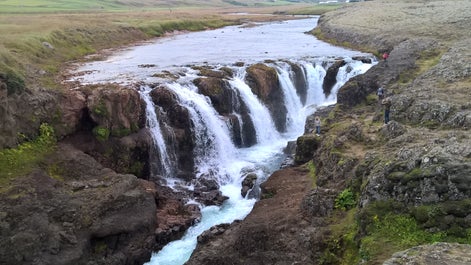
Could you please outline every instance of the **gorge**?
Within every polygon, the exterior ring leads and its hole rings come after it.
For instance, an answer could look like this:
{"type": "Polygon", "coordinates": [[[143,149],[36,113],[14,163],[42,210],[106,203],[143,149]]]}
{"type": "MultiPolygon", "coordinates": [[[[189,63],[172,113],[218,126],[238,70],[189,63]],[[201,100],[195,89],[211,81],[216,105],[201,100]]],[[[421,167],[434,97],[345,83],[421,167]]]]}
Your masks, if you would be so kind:
{"type": "MultiPolygon", "coordinates": [[[[265,49],[243,61],[224,47],[234,44],[233,37],[225,39],[224,34],[239,32],[239,27],[216,30],[217,34],[209,37],[221,45],[223,63],[219,64],[208,44],[201,52],[187,46],[188,56],[159,60],[149,53],[133,54],[134,47],[99,62],[87,64],[79,76],[67,76],[59,89],[50,89],[35,81],[23,90],[11,75],[0,72],[0,145],[4,163],[0,171],[0,264],[142,264],[150,262],[173,262],[175,252],[186,265],[265,264],[375,264],[466,265],[471,263],[471,196],[470,159],[471,155],[470,40],[471,3],[463,0],[397,1],[375,0],[349,4],[321,16],[312,34],[327,42],[368,52],[362,53],[335,48],[330,56],[314,54],[324,46],[308,34],[300,34],[310,40],[289,42],[282,52],[290,52],[286,58],[266,47],[266,42],[255,43],[265,49]],[[390,123],[383,125],[383,109],[374,93],[382,85],[392,102],[390,123]],[[312,134],[314,110],[322,119],[321,136],[312,134]],[[184,250],[166,250],[172,241],[182,243],[184,250]],[[387,61],[374,61],[384,52],[390,53],[387,61]],[[197,229],[187,242],[185,232],[197,229]],[[205,54],[208,60],[197,60],[199,54],[205,54]],[[221,162],[212,160],[215,155],[224,158],[221,162]],[[288,141],[287,154],[280,152],[288,141]],[[22,163],[8,158],[20,156],[22,163]],[[200,231],[195,224],[206,224],[200,231]]],[[[254,34],[269,38],[263,24],[252,28],[254,34]]],[[[184,34],[174,34],[168,37],[180,42],[184,34]]],[[[280,37],[292,40],[297,37],[276,33],[280,37]]],[[[270,25],[295,27],[291,22],[270,25]]],[[[311,31],[315,23],[300,31],[311,31]]],[[[123,27],[123,32],[137,32],[123,27]]]]}
{"type": "MultiPolygon", "coordinates": [[[[201,220],[188,232],[184,240],[170,244],[177,250],[162,249],[149,264],[182,264],[188,258],[196,244],[196,237],[205,230],[220,223],[230,223],[247,215],[259,195],[258,186],[280,165],[283,158],[282,151],[288,141],[294,140],[304,132],[305,119],[319,107],[335,103],[337,90],[351,77],[363,73],[372,66],[374,57],[361,53],[345,50],[315,42],[314,38],[303,33],[314,26],[317,18],[263,24],[249,28],[233,27],[173,37],[125,51],[103,62],[91,62],[78,70],[86,74],[73,76],[85,83],[120,82],[138,84],[141,96],[146,103],[147,123],[156,145],[155,156],[151,158],[151,179],[161,185],[171,187],[174,192],[184,194],[181,199],[186,207],[203,207],[201,220]],[[242,61],[232,62],[233,54],[226,56],[220,46],[222,41],[226,49],[243,51],[236,57],[242,61]],[[207,61],[220,60],[216,62],[186,66],[193,58],[199,56],[207,61]],[[174,46],[179,47],[167,56],[184,58],[184,62],[166,59],[165,51],[174,46]],[[254,57],[259,56],[281,59],[254,63],[254,57]],[[289,42],[285,44],[278,41],[280,35],[290,35],[289,42]],[[248,45],[263,42],[275,43],[261,47],[248,45]],[[211,47],[209,56],[199,43],[200,38],[205,47],[211,47]],[[188,50],[189,45],[197,55],[177,52],[188,50]],[[247,178],[252,178],[250,187],[242,187],[247,178]],[[173,61],[174,65],[161,67],[167,61],[173,61]],[[222,34],[230,43],[220,40],[222,34]],[[270,49],[269,55],[259,50],[270,49]],[[339,57],[343,54],[357,57],[339,57]],[[308,44],[315,48],[303,48],[308,44]],[[300,47],[292,47],[294,42],[300,47]]],[[[168,233],[168,229],[161,233],[168,233]]]]}

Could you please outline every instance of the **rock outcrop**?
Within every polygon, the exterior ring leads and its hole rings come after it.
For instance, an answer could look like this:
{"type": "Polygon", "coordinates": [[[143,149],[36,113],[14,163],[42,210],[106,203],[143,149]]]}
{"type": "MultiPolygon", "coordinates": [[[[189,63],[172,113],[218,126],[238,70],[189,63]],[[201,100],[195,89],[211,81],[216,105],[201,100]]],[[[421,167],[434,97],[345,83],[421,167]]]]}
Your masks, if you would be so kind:
{"type": "Polygon", "coordinates": [[[274,173],[262,186],[262,199],[255,206],[251,213],[242,222],[235,222],[230,226],[223,229],[219,227],[212,229],[217,232],[203,234],[203,237],[199,239],[199,243],[191,259],[185,264],[189,265],[198,264],[214,265],[237,264],[292,264],[296,262],[300,264],[313,264],[310,253],[314,242],[310,241],[310,235],[316,233],[316,229],[310,226],[299,212],[299,206],[305,193],[309,191],[311,186],[311,179],[306,176],[306,170],[301,168],[288,168],[274,173]],[[286,186],[288,176],[290,185],[286,186]]]}
{"type": "Polygon", "coordinates": [[[108,168],[104,168],[91,157],[69,145],[59,144],[56,151],[45,160],[41,167],[28,174],[15,178],[1,194],[0,217],[1,230],[0,252],[1,264],[141,264],[150,258],[150,253],[154,246],[153,230],[156,224],[156,209],[154,195],[145,187],[151,184],[132,175],[119,174],[108,168]]]}
{"type": "Polygon", "coordinates": [[[153,141],[145,125],[145,104],[136,90],[112,85],[82,87],[75,90],[61,90],[19,91],[8,94],[8,87],[2,86],[2,112],[2,131],[1,142],[3,147],[16,145],[22,139],[17,136],[22,135],[27,140],[37,137],[39,124],[48,122],[54,130],[59,143],[56,149],[39,163],[32,172],[1,180],[0,229],[0,264],[142,264],[150,259],[150,253],[177,238],[199,218],[198,206],[185,206],[178,196],[172,195],[151,182],[144,181],[151,175],[149,164],[153,141]]]}
{"type": "Polygon", "coordinates": [[[444,265],[449,264],[462,265],[471,264],[471,245],[467,245],[454,243],[435,243],[437,244],[419,246],[400,252],[394,253],[392,258],[384,262],[383,265],[444,265]]]}

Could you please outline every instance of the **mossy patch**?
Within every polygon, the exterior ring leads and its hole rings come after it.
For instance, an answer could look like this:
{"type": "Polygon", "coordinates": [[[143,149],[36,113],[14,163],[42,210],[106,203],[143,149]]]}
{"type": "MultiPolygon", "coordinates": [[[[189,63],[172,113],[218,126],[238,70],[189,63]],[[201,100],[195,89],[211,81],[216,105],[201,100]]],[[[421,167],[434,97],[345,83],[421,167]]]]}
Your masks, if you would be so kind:
{"type": "Polygon", "coordinates": [[[100,126],[95,126],[97,127],[93,128],[93,133],[96,138],[100,141],[104,141],[108,140],[110,135],[110,131],[108,128],[100,126]]]}
{"type": "Polygon", "coordinates": [[[24,142],[16,148],[6,149],[0,151],[0,184],[5,183],[12,178],[29,173],[39,162],[43,160],[45,156],[53,151],[56,146],[56,139],[53,128],[47,124],[44,123],[40,125],[39,132],[39,136],[33,140],[24,142]]]}
{"type": "Polygon", "coordinates": [[[354,193],[348,188],[346,189],[345,189],[341,192],[339,194],[335,200],[335,202],[334,206],[336,209],[347,210],[348,210],[352,208],[356,205],[356,199],[354,193]]]}
{"type": "Polygon", "coordinates": [[[430,244],[436,242],[455,242],[467,244],[471,244],[471,229],[468,224],[464,219],[468,215],[471,208],[471,200],[467,199],[462,201],[456,201],[408,208],[401,205],[400,203],[392,201],[378,201],[371,204],[361,211],[359,215],[363,235],[361,241],[359,255],[364,262],[363,264],[376,264],[390,257],[392,253],[423,244],[430,244]]]}
{"type": "Polygon", "coordinates": [[[358,226],[355,219],[356,207],[346,212],[337,212],[332,218],[332,225],[329,226],[331,234],[324,242],[326,246],[319,259],[319,264],[326,265],[343,265],[358,264],[359,259],[358,250],[358,246],[356,238],[358,234],[358,226]]]}
{"type": "Polygon", "coordinates": [[[361,244],[360,253],[361,257],[366,263],[363,264],[375,264],[385,259],[395,252],[419,245],[441,241],[445,238],[445,233],[441,232],[429,232],[423,229],[419,226],[414,218],[406,214],[399,214],[389,213],[383,216],[375,215],[371,223],[367,228],[367,235],[361,239],[361,244]]]}
{"type": "Polygon", "coordinates": [[[123,137],[131,134],[132,130],[129,128],[118,128],[116,129],[112,129],[111,134],[110,132],[111,136],[118,137],[123,137]]]}
{"type": "Polygon", "coordinates": [[[309,177],[311,178],[312,182],[312,187],[313,189],[317,187],[317,183],[316,185],[317,180],[316,167],[313,161],[312,160],[307,163],[307,167],[309,172],[309,177]]]}
{"type": "Polygon", "coordinates": [[[142,173],[144,169],[145,163],[138,161],[137,161],[132,164],[131,164],[129,168],[129,172],[128,173],[132,174],[139,177],[140,176],[142,176],[142,173]]]}
{"type": "Polygon", "coordinates": [[[50,164],[52,165],[48,165],[47,170],[49,176],[54,179],[58,181],[64,181],[63,173],[63,169],[57,164],[50,164]]]}
{"type": "Polygon", "coordinates": [[[92,112],[98,116],[103,117],[108,117],[109,115],[105,104],[103,100],[99,100],[101,101],[96,105],[93,107],[92,112]]]}

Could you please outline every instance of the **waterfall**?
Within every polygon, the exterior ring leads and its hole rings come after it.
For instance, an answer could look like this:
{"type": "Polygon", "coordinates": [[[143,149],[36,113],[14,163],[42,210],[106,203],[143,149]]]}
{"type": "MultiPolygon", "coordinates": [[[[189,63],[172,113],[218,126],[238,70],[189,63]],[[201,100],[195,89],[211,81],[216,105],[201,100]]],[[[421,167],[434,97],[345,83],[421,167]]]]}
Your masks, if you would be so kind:
{"type": "Polygon", "coordinates": [[[151,99],[150,95],[151,89],[147,86],[143,86],[140,92],[141,98],[146,102],[146,108],[147,126],[149,129],[156,149],[156,153],[159,155],[158,160],[160,167],[159,173],[164,177],[168,177],[172,176],[174,171],[174,167],[170,158],[165,141],[163,137],[154,104],[151,99]]]}
{"type": "Polygon", "coordinates": [[[239,92],[242,99],[246,104],[249,109],[250,116],[255,128],[257,137],[257,143],[262,144],[273,143],[271,142],[275,141],[280,138],[280,136],[276,129],[273,121],[267,108],[265,107],[251,90],[249,86],[243,81],[243,75],[234,77],[230,82],[231,86],[239,92]]]}
{"type": "Polygon", "coordinates": [[[325,100],[325,96],[322,89],[323,80],[326,74],[326,70],[322,67],[320,63],[315,63],[315,64],[308,62],[303,62],[302,66],[305,70],[306,74],[306,78],[308,83],[308,87],[306,105],[306,115],[313,113],[319,105],[320,106],[325,100]]]}
{"type": "Polygon", "coordinates": [[[322,85],[326,73],[321,60],[294,62],[304,70],[307,93],[305,105],[297,94],[290,63],[282,62],[269,63],[277,70],[279,80],[283,95],[283,103],[287,110],[286,127],[286,133],[280,133],[276,130],[274,122],[268,109],[245,82],[245,67],[238,68],[235,75],[228,80],[230,87],[238,97],[237,106],[233,108],[233,114],[242,124],[240,105],[245,105],[256,132],[257,143],[250,147],[236,148],[231,137],[230,124],[212,107],[210,98],[198,93],[198,89],[186,75],[180,83],[174,81],[164,84],[177,95],[179,104],[187,109],[192,122],[192,131],[196,145],[194,151],[197,178],[210,178],[216,180],[220,185],[221,193],[230,198],[221,206],[203,206],[201,211],[203,216],[200,222],[188,230],[181,240],[171,242],[160,251],[154,254],[148,265],[170,265],[182,264],[188,260],[193,250],[196,246],[197,236],[214,225],[226,222],[230,223],[237,219],[243,219],[252,209],[256,199],[243,198],[240,193],[243,176],[249,172],[254,172],[258,177],[257,183],[264,182],[270,174],[279,167],[283,158],[281,151],[288,141],[293,140],[303,132],[306,117],[316,110],[319,106],[334,103],[336,99],[335,95],[340,87],[351,77],[363,72],[371,66],[358,61],[346,59],[346,65],[340,69],[337,75],[337,84],[332,91],[332,95],[327,99],[323,92],[322,85]]]}
{"type": "Polygon", "coordinates": [[[177,94],[180,104],[188,109],[193,123],[193,135],[195,139],[196,145],[194,153],[196,165],[197,177],[203,176],[212,178],[222,184],[228,181],[226,178],[226,169],[231,160],[234,156],[235,152],[235,147],[230,137],[230,133],[226,123],[221,119],[216,111],[206,97],[196,92],[197,88],[191,83],[184,85],[177,83],[166,84],[171,90],[177,94]]]}
{"type": "Polygon", "coordinates": [[[287,131],[294,134],[295,136],[299,136],[303,132],[302,128],[304,127],[305,119],[306,118],[301,100],[297,94],[296,89],[291,78],[289,64],[285,63],[280,63],[275,66],[277,70],[279,79],[284,97],[284,103],[287,109],[287,131]]]}
{"type": "MultiPolygon", "coordinates": [[[[237,26],[160,38],[156,41],[121,52],[105,61],[94,62],[79,68],[83,75],[75,75],[70,81],[78,81],[84,84],[104,83],[135,84],[150,84],[171,93],[162,94],[162,106],[154,105],[149,94],[150,87],[143,87],[140,93],[146,103],[147,125],[154,140],[156,161],[151,161],[156,171],[165,178],[167,185],[178,190],[199,188],[195,184],[201,184],[202,188],[207,188],[203,180],[209,179],[210,185],[217,183],[222,194],[229,198],[221,206],[209,206],[201,205],[202,219],[188,230],[182,239],[170,243],[152,257],[149,265],[181,265],[188,259],[196,246],[197,236],[212,226],[223,222],[230,223],[237,219],[243,219],[251,210],[256,200],[252,197],[242,198],[241,190],[243,178],[250,173],[257,174],[257,183],[264,182],[281,164],[284,158],[283,150],[289,141],[295,140],[304,130],[305,118],[321,106],[335,103],[338,89],[351,77],[364,72],[373,65],[349,58],[358,56],[375,60],[371,55],[332,46],[318,40],[307,32],[317,25],[318,16],[312,18],[272,23],[261,23],[254,27],[243,27],[237,26]],[[245,81],[246,66],[263,62],[275,69],[278,75],[280,92],[273,92],[276,97],[259,99],[245,81]],[[337,82],[327,99],[322,88],[328,65],[332,65],[342,57],[345,63],[339,70],[336,78],[337,82]],[[196,78],[217,78],[219,82],[214,95],[211,80],[206,83],[210,96],[205,96],[200,93],[193,82],[196,78]],[[210,100],[216,100],[222,109],[214,110],[210,100]],[[232,109],[220,105],[233,103],[232,109]],[[217,94],[220,87],[224,93],[217,94]]],[[[182,192],[188,197],[198,193],[182,192]]],[[[161,98],[153,98],[156,103],[161,98]]],[[[190,201],[196,198],[183,198],[190,201]]]]}
{"type": "Polygon", "coordinates": [[[340,88],[351,78],[357,75],[365,73],[371,66],[371,64],[365,64],[360,61],[350,59],[349,57],[344,60],[347,62],[345,66],[340,67],[336,78],[336,83],[332,89],[331,93],[325,100],[324,104],[329,105],[337,103],[337,93],[340,88]]]}

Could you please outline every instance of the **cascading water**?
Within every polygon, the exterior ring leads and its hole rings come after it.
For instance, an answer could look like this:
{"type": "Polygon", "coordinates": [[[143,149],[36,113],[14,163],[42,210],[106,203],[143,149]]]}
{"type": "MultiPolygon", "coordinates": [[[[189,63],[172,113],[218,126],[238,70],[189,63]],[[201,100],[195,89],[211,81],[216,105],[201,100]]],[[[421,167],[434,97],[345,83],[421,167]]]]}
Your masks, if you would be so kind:
{"type": "Polygon", "coordinates": [[[293,133],[295,135],[300,135],[302,132],[302,128],[304,128],[305,118],[306,118],[300,97],[297,95],[295,86],[294,85],[289,72],[290,70],[288,63],[282,63],[275,66],[277,68],[278,72],[279,81],[284,95],[284,104],[287,109],[287,132],[293,133]]]}
{"type": "Polygon", "coordinates": [[[302,66],[305,71],[307,81],[309,85],[309,88],[307,92],[306,107],[309,111],[305,114],[313,113],[317,107],[321,105],[325,100],[325,95],[322,89],[323,80],[326,74],[326,70],[319,64],[315,64],[304,62],[302,62],[302,66]]]}
{"type": "Polygon", "coordinates": [[[244,76],[240,77],[236,77],[232,80],[230,82],[233,88],[237,90],[240,94],[242,99],[246,104],[248,108],[251,119],[256,129],[257,143],[263,144],[272,142],[279,138],[280,136],[276,130],[273,122],[268,110],[260,101],[251,90],[250,88],[243,80],[244,76]]]}
{"type": "Polygon", "coordinates": [[[225,170],[228,166],[235,153],[235,147],[231,140],[229,130],[226,125],[219,117],[216,111],[212,106],[208,99],[202,95],[196,92],[197,88],[191,83],[184,86],[178,83],[172,83],[167,86],[178,95],[180,104],[186,108],[189,112],[194,126],[193,134],[196,140],[196,145],[194,153],[196,165],[196,176],[206,175],[208,177],[214,177],[221,185],[229,180],[223,178],[225,170]]]}
{"type": "Polygon", "coordinates": [[[371,66],[371,64],[365,64],[360,61],[353,60],[350,58],[346,58],[347,64],[341,67],[340,68],[336,79],[336,83],[332,89],[330,95],[325,99],[323,104],[328,105],[335,104],[337,101],[337,93],[340,88],[351,78],[355,76],[366,72],[371,66]]]}
{"type": "Polygon", "coordinates": [[[162,135],[161,130],[155,107],[151,99],[149,94],[151,90],[148,86],[144,86],[140,94],[142,98],[146,104],[146,108],[147,126],[150,130],[155,146],[158,151],[157,154],[159,158],[158,160],[159,164],[160,172],[163,176],[172,176],[174,172],[174,166],[171,161],[170,157],[167,150],[167,146],[162,135]]]}
{"type": "MultiPolygon", "coordinates": [[[[373,57],[369,55],[332,46],[317,40],[312,36],[303,33],[316,26],[318,17],[304,20],[262,24],[256,27],[241,28],[236,26],[222,29],[181,35],[136,48],[128,52],[112,57],[106,61],[89,64],[81,68],[86,74],[75,78],[83,83],[119,82],[124,83],[136,82],[164,86],[177,96],[179,104],[190,114],[192,135],[195,145],[193,150],[196,178],[208,178],[216,181],[222,194],[229,198],[220,206],[202,206],[202,219],[187,231],[182,239],[170,243],[152,257],[147,265],[179,265],[187,261],[196,245],[197,236],[215,224],[230,223],[237,219],[243,219],[251,210],[257,199],[241,197],[241,182],[249,172],[257,175],[257,183],[263,182],[274,170],[278,169],[284,157],[282,151],[288,142],[302,134],[306,116],[311,114],[320,106],[335,103],[337,90],[351,77],[363,73],[372,66],[351,58],[355,56],[373,57]],[[192,82],[197,77],[194,69],[188,68],[189,64],[203,65],[207,68],[217,69],[222,67],[231,68],[235,74],[231,79],[226,77],[234,99],[232,113],[241,128],[247,125],[247,115],[256,135],[255,143],[246,143],[235,145],[232,140],[231,122],[227,116],[223,117],[214,109],[209,98],[201,94],[192,82]],[[270,60],[267,66],[276,69],[283,99],[276,105],[286,108],[285,131],[278,131],[271,116],[270,111],[254,93],[245,80],[245,66],[234,66],[234,62],[257,63],[270,60]],[[329,95],[325,96],[322,86],[328,66],[341,57],[346,64],[338,70],[336,84],[329,95]],[[301,96],[297,88],[300,79],[304,80],[305,95],[301,96]],[[167,78],[155,73],[159,71],[172,74],[167,78]],[[302,70],[297,72],[299,78],[295,81],[294,66],[302,70]],[[141,65],[155,65],[155,67],[138,67],[141,65]],[[243,105],[247,113],[239,112],[243,105]]],[[[141,94],[147,105],[148,126],[152,133],[161,166],[158,173],[166,178],[169,186],[178,182],[179,188],[193,188],[191,181],[177,180],[173,173],[177,164],[170,155],[175,147],[165,143],[161,128],[169,128],[156,109],[149,96],[150,90],[144,86],[141,94]]]]}
{"type": "MultiPolygon", "coordinates": [[[[148,265],[183,264],[190,256],[196,245],[197,236],[214,225],[244,218],[250,211],[256,199],[242,198],[240,191],[243,178],[246,172],[255,172],[259,177],[258,181],[263,182],[280,164],[283,157],[280,152],[287,142],[294,139],[303,132],[306,115],[310,113],[311,104],[321,105],[331,98],[324,95],[322,88],[322,83],[326,70],[319,69],[321,62],[304,62],[296,62],[305,71],[307,78],[307,103],[303,105],[294,85],[289,64],[282,62],[269,64],[277,70],[284,101],[280,103],[285,105],[287,109],[287,131],[281,134],[276,130],[272,119],[268,110],[251,90],[244,80],[244,68],[238,70],[239,74],[232,78],[229,82],[231,89],[237,91],[243,103],[247,105],[257,134],[257,144],[253,146],[244,148],[236,148],[231,141],[229,129],[218,113],[212,108],[209,99],[198,93],[197,88],[188,79],[185,84],[171,83],[166,85],[178,95],[180,104],[190,111],[199,143],[196,154],[198,163],[198,175],[203,177],[214,176],[221,186],[222,193],[230,198],[221,207],[215,206],[206,207],[202,205],[202,220],[188,231],[182,239],[170,243],[152,257],[148,265]]],[[[342,82],[346,82],[350,78],[367,70],[370,66],[354,60],[346,59],[346,64],[338,73],[337,77],[338,83],[332,93],[336,93],[342,82]]]]}

